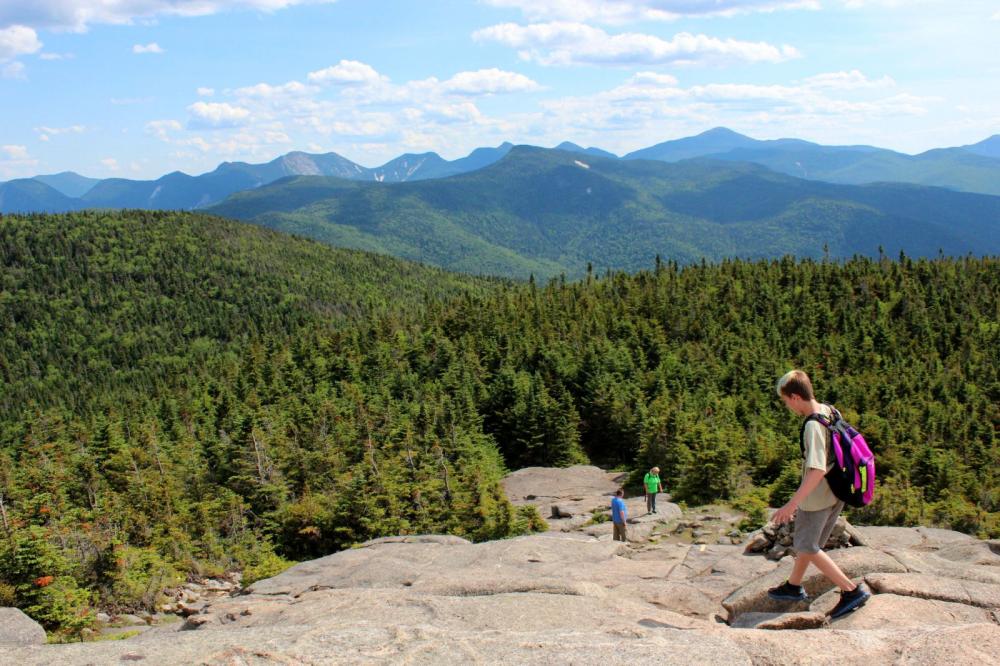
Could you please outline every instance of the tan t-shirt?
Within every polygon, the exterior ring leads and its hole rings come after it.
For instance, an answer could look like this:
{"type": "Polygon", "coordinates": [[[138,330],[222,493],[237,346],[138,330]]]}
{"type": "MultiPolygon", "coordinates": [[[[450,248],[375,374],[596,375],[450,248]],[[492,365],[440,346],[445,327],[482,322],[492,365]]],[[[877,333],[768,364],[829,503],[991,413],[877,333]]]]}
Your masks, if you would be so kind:
{"type": "MultiPolygon", "coordinates": [[[[818,469],[827,471],[833,467],[829,430],[818,421],[813,420],[806,423],[803,435],[804,449],[804,456],[802,470],[803,481],[808,469],[818,469]]],[[[799,509],[806,511],[816,511],[829,508],[838,502],[825,477],[814,490],[799,504],[799,509]]],[[[820,413],[828,417],[832,417],[832,410],[825,404],[820,406],[820,413]]]]}

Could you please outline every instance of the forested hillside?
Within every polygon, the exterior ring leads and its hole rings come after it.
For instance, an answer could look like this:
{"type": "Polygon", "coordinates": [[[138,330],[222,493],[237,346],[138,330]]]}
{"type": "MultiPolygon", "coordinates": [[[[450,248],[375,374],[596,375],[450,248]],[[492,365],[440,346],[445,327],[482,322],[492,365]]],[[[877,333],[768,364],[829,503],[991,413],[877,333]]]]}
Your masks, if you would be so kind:
{"type": "Polygon", "coordinates": [[[134,213],[3,218],[0,306],[5,394],[0,462],[4,536],[0,540],[0,605],[17,604],[51,626],[69,631],[89,621],[85,609],[95,602],[131,607],[152,603],[156,590],[184,573],[240,566],[251,579],[274,571],[284,558],[314,557],[375,536],[441,531],[482,539],[520,533],[537,525],[537,517],[513,512],[496,483],[505,468],[590,461],[639,471],[657,463],[674,498],[687,502],[730,501],[751,509],[783,502],[799,480],[798,423],[773,393],[775,378],[792,366],[812,373],[820,399],[836,403],[866,434],[878,457],[880,487],[874,505],[852,516],[858,522],[943,525],[980,535],[1000,536],[997,430],[1000,425],[1000,262],[993,258],[726,261],[718,264],[657,263],[636,274],[586,274],[580,282],[503,283],[474,280],[196,215],[134,213]]]}
{"type": "Polygon", "coordinates": [[[332,245],[386,253],[459,271],[520,277],[583,276],[589,263],[598,269],[635,271],[649,266],[657,254],[683,263],[732,257],[755,259],[783,256],[848,258],[856,254],[876,256],[880,248],[892,255],[925,256],[1000,253],[1000,197],[900,184],[839,185],[795,178],[754,165],[707,160],[668,163],[645,160],[619,160],[578,153],[518,146],[496,163],[476,171],[444,179],[385,184],[316,177],[291,178],[232,196],[211,212],[314,238],[332,245]]]}

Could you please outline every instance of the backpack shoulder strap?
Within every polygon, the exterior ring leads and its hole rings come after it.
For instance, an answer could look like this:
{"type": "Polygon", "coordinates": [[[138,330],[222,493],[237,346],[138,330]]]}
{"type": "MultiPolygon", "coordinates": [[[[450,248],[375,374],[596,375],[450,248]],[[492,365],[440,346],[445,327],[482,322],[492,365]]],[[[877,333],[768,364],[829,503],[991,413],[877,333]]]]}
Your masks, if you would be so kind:
{"type": "MultiPolygon", "coordinates": [[[[800,428],[799,442],[800,446],[800,452],[803,457],[805,456],[804,436],[805,428],[810,421],[816,421],[828,429],[831,428],[832,424],[831,419],[820,413],[813,413],[804,419],[800,428]]],[[[833,411],[836,416],[837,414],[835,408],[833,411]]]]}

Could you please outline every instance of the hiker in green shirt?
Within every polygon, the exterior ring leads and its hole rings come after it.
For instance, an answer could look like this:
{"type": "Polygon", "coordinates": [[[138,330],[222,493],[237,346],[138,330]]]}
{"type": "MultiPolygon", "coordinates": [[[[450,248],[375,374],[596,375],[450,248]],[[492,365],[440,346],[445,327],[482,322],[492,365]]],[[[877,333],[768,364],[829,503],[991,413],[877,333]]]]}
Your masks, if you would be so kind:
{"type": "Polygon", "coordinates": [[[659,467],[653,467],[644,477],[644,486],[646,493],[646,499],[647,513],[657,513],[656,504],[657,492],[663,492],[662,484],[659,475],[659,467]]]}

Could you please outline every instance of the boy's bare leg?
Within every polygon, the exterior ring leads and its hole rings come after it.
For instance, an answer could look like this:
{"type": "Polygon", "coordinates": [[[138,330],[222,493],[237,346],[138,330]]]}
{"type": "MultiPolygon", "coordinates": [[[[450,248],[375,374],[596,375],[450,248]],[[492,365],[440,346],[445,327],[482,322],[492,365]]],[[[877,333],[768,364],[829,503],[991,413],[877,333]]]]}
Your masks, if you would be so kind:
{"type": "Polygon", "coordinates": [[[802,553],[796,556],[788,582],[794,585],[800,585],[809,564],[813,564],[832,582],[842,590],[849,591],[855,589],[856,585],[848,578],[831,558],[823,550],[813,554],[802,553]]]}

